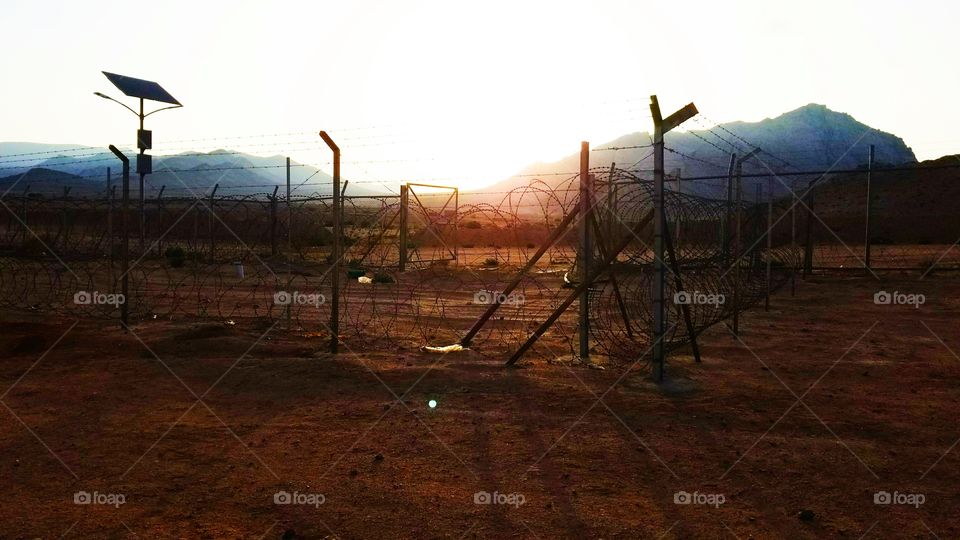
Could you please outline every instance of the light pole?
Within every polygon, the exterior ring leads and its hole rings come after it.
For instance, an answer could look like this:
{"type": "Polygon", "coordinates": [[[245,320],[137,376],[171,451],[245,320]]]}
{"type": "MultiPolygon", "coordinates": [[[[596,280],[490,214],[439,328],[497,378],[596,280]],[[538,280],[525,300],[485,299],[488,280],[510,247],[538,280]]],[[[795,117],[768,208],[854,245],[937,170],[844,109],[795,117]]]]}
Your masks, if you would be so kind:
{"type": "Polygon", "coordinates": [[[137,158],[137,171],[139,178],[140,249],[142,253],[145,248],[145,236],[146,232],[144,204],[145,204],[144,177],[152,172],[152,158],[144,152],[152,147],[152,132],[144,129],[144,118],[163,110],[183,107],[179,102],[156,82],[119,75],[103,71],[103,74],[120,90],[127,96],[139,98],[139,113],[125,104],[100,92],[93,92],[97,96],[118,103],[138,117],[139,121],[139,127],[137,133],[137,143],[139,151],[137,158]],[[172,105],[163,107],[144,114],[144,99],[172,105]]]}

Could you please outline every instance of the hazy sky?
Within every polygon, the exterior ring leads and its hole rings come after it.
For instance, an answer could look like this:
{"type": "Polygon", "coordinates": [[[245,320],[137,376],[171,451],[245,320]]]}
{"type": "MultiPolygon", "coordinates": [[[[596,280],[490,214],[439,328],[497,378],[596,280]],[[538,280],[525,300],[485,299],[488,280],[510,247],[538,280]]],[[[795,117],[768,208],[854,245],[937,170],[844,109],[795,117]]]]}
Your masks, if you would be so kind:
{"type": "Polygon", "coordinates": [[[345,176],[419,179],[456,178],[461,185],[473,185],[506,176],[527,164],[576,152],[582,139],[599,144],[622,134],[650,129],[648,95],[657,94],[666,113],[692,100],[710,121],[760,120],[814,101],[904,138],[922,160],[960,151],[960,138],[953,133],[960,122],[960,70],[957,66],[960,2],[806,1],[802,2],[482,1],[212,2],[52,2],[4,0],[0,98],[0,140],[90,144],[133,143],[136,118],[116,105],[91,95],[94,90],[123,97],[99,72],[105,70],[158,81],[186,106],[180,110],[164,111],[148,119],[158,149],[231,147],[266,154],[290,154],[303,161],[322,163],[328,159],[315,132],[324,128],[342,143],[345,176]],[[186,140],[289,133],[281,136],[180,142],[186,140]]]}

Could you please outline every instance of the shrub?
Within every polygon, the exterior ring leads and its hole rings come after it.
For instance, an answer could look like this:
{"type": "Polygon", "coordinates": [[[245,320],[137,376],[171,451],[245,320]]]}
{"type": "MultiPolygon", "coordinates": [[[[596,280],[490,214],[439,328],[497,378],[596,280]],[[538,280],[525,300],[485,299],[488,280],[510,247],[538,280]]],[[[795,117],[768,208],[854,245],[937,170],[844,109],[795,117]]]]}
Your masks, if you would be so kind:
{"type": "Polygon", "coordinates": [[[483,261],[482,266],[485,267],[496,267],[499,265],[499,261],[495,258],[488,258],[483,261]]]}
{"type": "Polygon", "coordinates": [[[395,278],[391,275],[387,273],[383,272],[376,272],[372,278],[374,283],[380,283],[391,284],[396,282],[395,278]]]}
{"type": "Polygon", "coordinates": [[[177,268],[182,267],[186,259],[186,254],[182,247],[176,246],[168,247],[164,252],[164,256],[171,267],[177,268]]]}

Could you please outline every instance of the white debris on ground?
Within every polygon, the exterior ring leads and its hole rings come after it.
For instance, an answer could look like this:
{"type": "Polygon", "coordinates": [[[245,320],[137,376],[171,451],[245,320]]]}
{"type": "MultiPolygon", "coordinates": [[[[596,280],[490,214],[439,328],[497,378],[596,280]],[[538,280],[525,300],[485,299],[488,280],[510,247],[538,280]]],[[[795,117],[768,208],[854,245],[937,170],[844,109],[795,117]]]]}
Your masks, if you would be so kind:
{"type": "Polygon", "coordinates": [[[430,352],[435,353],[446,354],[452,352],[457,352],[465,350],[463,346],[459,344],[452,344],[454,345],[442,346],[423,346],[419,349],[424,352],[430,352]]]}

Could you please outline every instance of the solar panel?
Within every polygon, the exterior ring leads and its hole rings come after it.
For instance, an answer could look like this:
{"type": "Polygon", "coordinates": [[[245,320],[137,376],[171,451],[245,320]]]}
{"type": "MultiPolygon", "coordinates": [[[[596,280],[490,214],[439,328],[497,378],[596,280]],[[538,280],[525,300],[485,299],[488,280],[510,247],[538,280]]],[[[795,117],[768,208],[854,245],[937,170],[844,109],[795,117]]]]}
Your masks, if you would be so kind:
{"type": "Polygon", "coordinates": [[[119,89],[127,96],[145,99],[177,105],[181,105],[177,100],[156,82],[105,72],[102,73],[119,89]]]}

